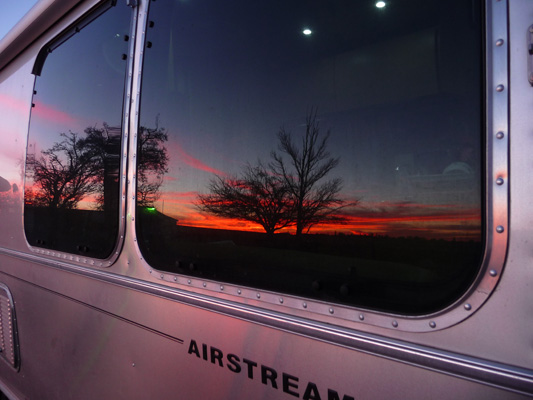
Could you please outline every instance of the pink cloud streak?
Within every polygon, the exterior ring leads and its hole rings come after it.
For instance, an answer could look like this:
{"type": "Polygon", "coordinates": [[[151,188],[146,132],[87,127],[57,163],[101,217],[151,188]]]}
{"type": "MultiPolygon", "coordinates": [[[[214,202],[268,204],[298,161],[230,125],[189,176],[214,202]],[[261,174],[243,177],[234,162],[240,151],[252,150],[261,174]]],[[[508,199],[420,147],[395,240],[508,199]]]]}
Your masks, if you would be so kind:
{"type": "Polygon", "coordinates": [[[228,175],[224,172],[211,167],[200,160],[187,153],[179,143],[173,142],[169,147],[170,153],[176,156],[178,161],[180,161],[193,168],[207,172],[213,173],[222,176],[226,176],[228,175]]]}

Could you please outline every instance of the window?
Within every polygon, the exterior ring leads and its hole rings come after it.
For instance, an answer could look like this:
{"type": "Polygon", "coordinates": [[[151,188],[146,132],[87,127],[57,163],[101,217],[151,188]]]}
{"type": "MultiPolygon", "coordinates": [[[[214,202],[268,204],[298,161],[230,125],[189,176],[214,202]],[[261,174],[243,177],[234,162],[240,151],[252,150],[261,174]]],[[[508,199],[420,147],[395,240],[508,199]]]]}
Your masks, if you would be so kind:
{"type": "Polygon", "coordinates": [[[39,55],[34,70],[36,78],[26,160],[24,223],[26,235],[29,245],[97,258],[106,258],[111,254],[116,242],[119,220],[119,178],[124,87],[126,67],[127,41],[131,14],[125,5],[108,7],[98,9],[91,20],[99,16],[87,26],[88,20],[79,21],[56,40],[45,47],[39,55]]]}
{"type": "Polygon", "coordinates": [[[380,9],[371,1],[234,1],[230,7],[224,1],[151,2],[144,64],[137,167],[137,232],[143,256],[155,268],[164,271],[341,304],[415,315],[439,310],[456,300],[471,284],[481,263],[484,232],[482,219],[483,133],[482,88],[482,34],[480,2],[420,0],[387,2],[380,9]]]}

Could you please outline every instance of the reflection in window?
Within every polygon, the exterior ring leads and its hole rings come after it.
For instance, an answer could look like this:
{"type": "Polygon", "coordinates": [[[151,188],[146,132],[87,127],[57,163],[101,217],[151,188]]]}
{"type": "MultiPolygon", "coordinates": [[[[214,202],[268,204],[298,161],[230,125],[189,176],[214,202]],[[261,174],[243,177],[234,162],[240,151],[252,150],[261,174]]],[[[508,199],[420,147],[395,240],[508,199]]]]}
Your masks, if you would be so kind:
{"type": "Polygon", "coordinates": [[[480,263],[483,234],[481,216],[481,120],[481,33],[478,2],[397,1],[380,10],[373,3],[336,1],[238,2],[229,8],[223,2],[207,1],[151,3],[142,94],[139,140],[137,227],[142,253],[156,269],[338,303],[413,314],[437,310],[457,299],[471,283],[480,263]]]}
{"type": "Polygon", "coordinates": [[[25,229],[27,240],[31,245],[94,257],[103,258],[109,256],[115,245],[118,229],[119,179],[121,144],[122,109],[126,63],[122,56],[127,53],[126,37],[129,29],[129,12],[127,7],[115,6],[57,48],[52,43],[49,47],[54,50],[46,57],[45,62],[36,79],[26,161],[25,204],[25,229]]]}

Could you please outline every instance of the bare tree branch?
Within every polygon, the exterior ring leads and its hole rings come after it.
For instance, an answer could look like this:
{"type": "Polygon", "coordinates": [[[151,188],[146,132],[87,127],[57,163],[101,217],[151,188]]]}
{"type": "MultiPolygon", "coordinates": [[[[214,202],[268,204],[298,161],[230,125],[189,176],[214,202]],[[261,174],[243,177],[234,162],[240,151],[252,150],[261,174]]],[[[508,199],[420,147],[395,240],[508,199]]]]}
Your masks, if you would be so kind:
{"type": "MultiPolygon", "coordinates": [[[[329,129],[321,138],[319,122],[317,118],[317,108],[310,110],[306,118],[306,129],[299,149],[294,143],[291,134],[282,127],[278,134],[279,144],[278,148],[279,153],[275,151],[271,152],[272,161],[269,165],[274,174],[282,178],[290,194],[296,220],[296,234],[300,236],[306,227],[308,232],[311,227],[321,223],[342,222],[343,218],[335,216],[336,212],[349,205],[338,196],[342,188],[342,179],[335,179],[319,183],[322,179],[338,166],[339,158],[331,157],[327,150],[327,146],[330,135],[329,129]],[[284,155],[289,159],[285,160],[284,155]]],[[[349,204],[354,205],[355,201],[349,204]]]]}

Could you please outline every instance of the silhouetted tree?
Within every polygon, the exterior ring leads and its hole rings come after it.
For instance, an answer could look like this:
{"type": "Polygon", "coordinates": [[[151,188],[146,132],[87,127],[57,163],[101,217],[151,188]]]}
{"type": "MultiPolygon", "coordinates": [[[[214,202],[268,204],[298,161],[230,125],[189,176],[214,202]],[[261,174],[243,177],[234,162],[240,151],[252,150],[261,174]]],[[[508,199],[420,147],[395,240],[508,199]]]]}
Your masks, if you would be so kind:
{"type": "Polygon", "coordinates": [[[271,152],[272,160],[266,169],[260,161],[256,167],[247,166],[240,177],[229,179],[217,175],[208,186],[210,193],[198,195],[200,210],[220,217],[240,219],[260,224],[269,235],[285,227],[296,225],[296,234],[301,235],[305,229],[309,230],[314,225],[334,222],[341,223],[346,219],[336,213],[341,209],[356,202],[348,203],[337,197],[342,188],[342,179],[322,180],[326,175],[339,164],[339,158],[330,157],[327,147],[330,131],[321,139],[316,108],[308,114],[306,121],[306,131],[300,149],[292,140],[291,135],[282,128],[278,134],[280,153],[271,152]],[[282,155],[288,156],[288,162],[282,155]]]}
{"type": "Polygon", "coordinates": [[[77,204],[85,197],[98,191],[100,184],[99,178],[102,166],[95,148],[89,145],[87,139],[79,138],[77,132],[60,133],[63,140],[57,142],[49,149],[43,150],[38,158],[33,155],[28,156],[26,164],[28,176],[32,178],[35,185],[34,192],[34,197],[30,199],[33,204],[39,206],[47,206],[51,208],[70,209],[76,208],[77,204]]]}
{"type": "MultiPolygon", "coordinates": [[[[296,228],[296,235],[301,235],[305,228],[308,232],[312,226],[323,223],[343,222],[344,218],[338,216],[337,211],[349,205],[338,196],[342,188],[342,180],[339,178],[323,181],[327,174],[339,164],[339,158],[331,157],[327,150],[327,146],[330,135],[329,129],[325,135],[321,135],[319,123],[317,116],[317,109],[313,108],[307,115],[305,133],[302,138],[301,147],[295,144],[290,133],[282,127],[278,134],[279,143],[278,147],[280,154],[275,151],[271,153],[272,161],[269,165],[273,173],[281,178],[293,204],[296,228]]],[[[352,201],[351,205],[357,203],[352,201]]]]}
{"type": "Polygon", "coordinates": [[[164,174],[168,172],[168,157],[167,150],[163,143],[168,140],[168,135],[164,128],[159,127],[159,119],[156,117],[156,124],[155,128],[140,127],[137,146],[138,150],[137,183],[137,205],[143,207],[153,207],[154,203],[160,196],[160,188],[163,182],[164,174]]]}
{"type": "Polygon", "coordinates": [[[217,175],[210,181],[209,188],[210,194],[200,194],[198,206],[201,210],[217,216],[232,218],[253,222],[262,226],[269,235],[293,223],[292,207],[285,184],[279,178],[274,176],[259,162],[257,166],[247,165],[239,178],[225,178],[217,175]]]}

